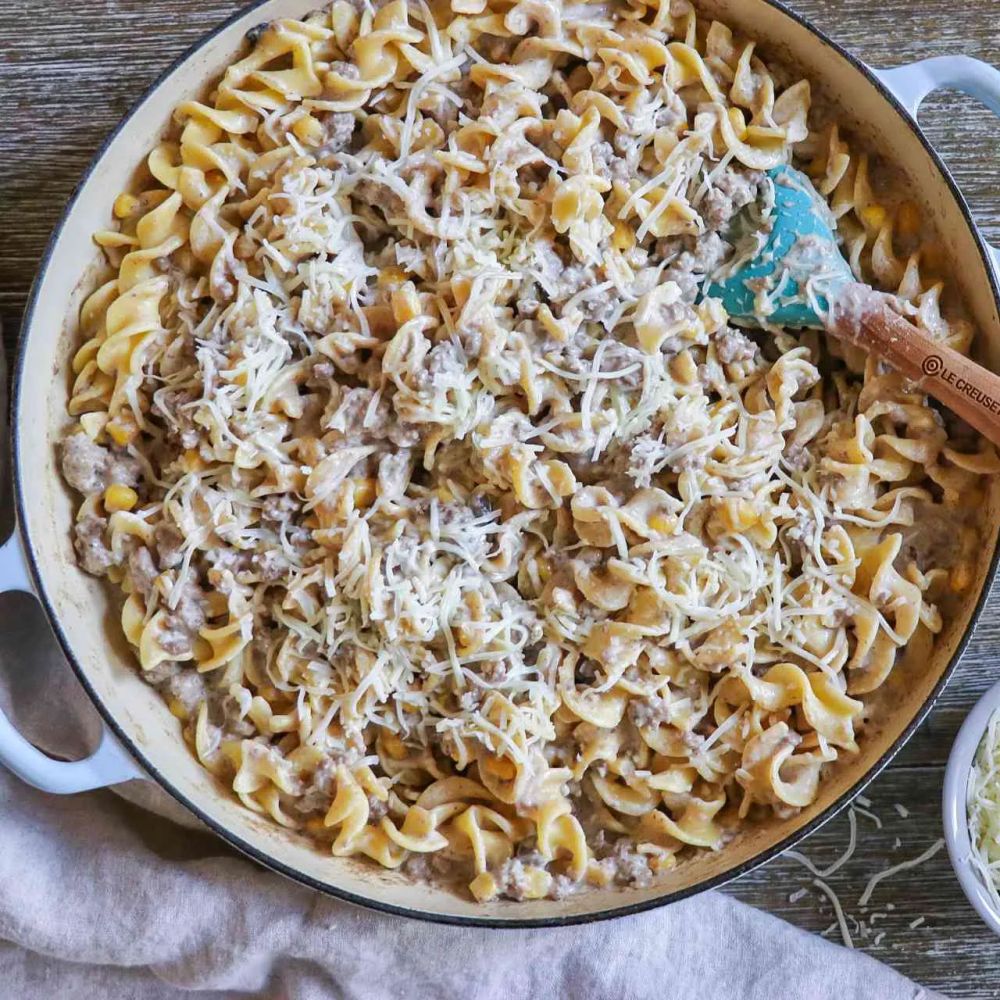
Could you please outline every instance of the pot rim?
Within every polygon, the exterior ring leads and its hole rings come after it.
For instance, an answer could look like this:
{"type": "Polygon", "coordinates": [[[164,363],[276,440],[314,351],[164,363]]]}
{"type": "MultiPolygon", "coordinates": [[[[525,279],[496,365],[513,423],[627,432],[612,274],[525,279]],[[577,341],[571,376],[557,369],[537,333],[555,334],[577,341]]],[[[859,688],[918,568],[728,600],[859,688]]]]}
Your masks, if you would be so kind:
{"type": "MultiPolygon", "coordinates": [[[[228,844],[266,868],[307,887],[349,903],[391,915],[442,924],[516,930],[577,925],[636,914],[673,903],[736,880],[786,852],[836,816],[877,777],[906,744],[934,706],[953,675],[974,632],[1000,565],[1000,542],[995,546],[983,585],[965,631],[935,687],[899,736],[863,776],[810,822],[752,858],[713,877],[649,899],[566,916],[509,918],[436,913],[388,903],[374,896],[362,895],[321,881],[271,856],[205,813],[152,764],[100,698],[78,662],[50,600],[27,531],[26,499],[20,461],[19,405],[26,372],[26,347],[34,320],[35,307],[53,255],[82,190],[114,140],[127,127],[144,103],[177,69],[233,25],[270,0],[252,0],[195,41],[150,83],[103,141],[67,201],[41,257],[22,319],[11,397],[12,476],[17,520],[15,529],[20,535],[34,590],[64,656],[107,727],[158,785],[228,844]]],[[[1000,312],[1000,285],[987,246],[956,181],[915,120],[870,67],[780,0],[759,0],[807,30],[820,43],[834,50],[868,81],[918,139],[950,191],[974,237],[996,306],[1000,312]]]]}

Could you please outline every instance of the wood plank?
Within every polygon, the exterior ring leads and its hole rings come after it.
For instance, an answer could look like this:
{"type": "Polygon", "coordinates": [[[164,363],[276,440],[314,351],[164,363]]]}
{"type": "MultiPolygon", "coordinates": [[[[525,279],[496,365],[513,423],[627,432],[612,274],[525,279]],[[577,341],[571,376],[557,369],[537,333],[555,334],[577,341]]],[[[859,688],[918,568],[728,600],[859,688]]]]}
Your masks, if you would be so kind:
{"type": "MultiPolygon", "coordinates": [[[[1000,977],[1000,951],[996,937],[985,927],[968,904],[954,876],[944,848],[918,868],[902,872],[878,884],[864,913],[857,904],[871,876],[900,862],[918,857],[942,836],[939,798],[942,768],[896,766],[877,779],[869,793],[871,809],[882,821],[882,830],[862,814],[857,817],[858,846],[852,859],[825,880],[841,900],[857,948],[952,998],[996,998],[1000,977]],[[863,939],[855,920],[867,922],[870,936],[863,939]],[[893,807],[898,802],[910,814],[904,819],[893,807]],[[909,925],[923,915],[925,921],[914,929],[909,925]],[[875,943],[878,932],[885,934],[875,943]]],[[[726,890],[746,902],[765,909],[801,927],[840,942],[832,906],[813,882],[813,875],[797,861],[784,856],[745,877],[726,890]],[[796,900],[794,894],[804,886],[809,893],[796,900]]],[[[849,840],[849,822],[845,813],[814,834],[800,850],[821,870],[841,856],[849,840]]]]}
{"type": "MultiPolygon", "coordinates": [[[[7,112],[0,117],[0,196],[6,231],[0,246],[0,309],[8,352],[13,350],[31,279],[46,241],[74,185],[107,133],[157,75],[192,42],[238,7],[230,0],[95,0],[88,4],[69,4],[61,0],[0,0],[0,88],[7,112]]],[[[862,817],[857,857],[829,880],[851,913],[868,877],[887,864],[919,853],[940,835],[939,799],[943,768],[954,734],[971,705],[1000,673],[995,654],[1000,644],[1000,610],[992,600],[954,680],[925,725],[870,793],[885,826],[880,832],[862,817]],[[912,813],[905,821],[891,809],[898,801],[912,813]]],[[[963,898],[943,852],[915,872],[904,872],[880,887],[873,902],[896,907],[879,923],[886,933],[879,943],[859,940],[866,950],[924,984],[956,997],[981,998],[1000,996],[1000,950],[963,898]],[[911,930],[908,923],[923,913],[927,924],[911,930]]],[[[874,66],[888,66],[932,55],[963,52],[1000,65],[999,0],[794,0],[791,6],[874,66]]],[[[920,120],[956,176],[988,238],[1000,244],[1000,186],[996,180],[1000,125],[990,113],[963,95],[942,94],[928,100],[920,120]]],[[[787,896],[812,878],[794,861],[781,858],[738,882],[728,891],[813,931],[823,931],[832,922],[831,911],[815,891],[790,904],[787,896]]],[[[842,817],[814,835],[802,850],[824,864],[846,844],[847,819],[842,817]]]]}

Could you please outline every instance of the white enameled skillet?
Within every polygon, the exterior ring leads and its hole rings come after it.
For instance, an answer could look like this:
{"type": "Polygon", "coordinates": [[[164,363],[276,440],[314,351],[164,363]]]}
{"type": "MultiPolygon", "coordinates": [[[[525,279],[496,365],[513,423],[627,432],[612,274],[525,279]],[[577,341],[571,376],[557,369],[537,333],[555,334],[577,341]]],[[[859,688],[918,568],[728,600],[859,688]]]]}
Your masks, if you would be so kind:
{"type": "MultiPolygon", "coordinates": [[[[982,511],[983,555],[967,603],[946,627],[932,651],[904,657],[885,686],[874,725],[866,732],[860,753],[832,770],[815,804],[794,817],[751,826],[719,853],[698,855],[647,888],[594,890],[558,901],[500,901],[484,905],[361,862],[330,857],[299,837],[246,810],[195,761],[159,694],[141,680],[115,620],[108,590],[76,568],[69,536],[75,502],[58,476],[55,444],[66,424],[69,364],[77,338],[76,315],[89,286],[87,264],[98,259],[90,233],[107,226],[114,194],[125,188],[181,101],[195,96],[235,58],[250,27],[275,17],[303,15],[321,0],[267,0],[239,13],[195,46],[156,82],[105,144],[71,200],[42,261],[25,317],[15,378],[12,429],[18,529],[0,551],[0,589],[35,593],[70,663],[105,722],[104,737],[93,756],[78,762],[54,761],[30,745],[0,715],[0,761],[31,784],[54,793],[69,793],[139,778],[153,780],[233,846],[275,870],[333,896],[394,913],[441,921],[509,927],[574,923],[644,910],[720,884],[772,858],[836,813],[892,758],[929,710],[958,661],[994,573],[1000,485],[982,511]]],[[[1000,72],[963,56],[939,58],[885,72],[870,69],[774,0],[706,0],[698,5],[706,17],[715,17],[756,40],[764,58],[792,64],[843,113],[841,119],[889,161],[904,170],[919,201],[936,224],[970,315],[980,331],[980,360],[1000,371],[1000,307],[995,252],[984,243],[954,182],[914,121],[921,100],[934,88],[955,87],[977,96],[1000,115],[1000,72]]]]}

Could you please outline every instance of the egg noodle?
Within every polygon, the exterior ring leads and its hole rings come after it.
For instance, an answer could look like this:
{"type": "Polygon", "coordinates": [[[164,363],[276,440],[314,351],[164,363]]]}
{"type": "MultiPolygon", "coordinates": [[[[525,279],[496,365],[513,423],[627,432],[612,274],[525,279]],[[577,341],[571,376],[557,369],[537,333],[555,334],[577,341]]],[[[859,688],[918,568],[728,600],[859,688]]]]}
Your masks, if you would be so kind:
{"type": "Polygon", "coordinates": [[[766,171],[795,159],[827,201],[855,275],[895,294],[898,307],[931,336],[967,351],[972,327],[941,314],[940,251],[924,237],[916,205],[878,196],[867,156],[852,152],[834,123],[810,129],[810,84],[771,70],[723,24],[702,20],[688,0],[341,2],[303,18],[261,25],[206,99],[177,106],[174,132],[151,153],[134,189],[114,201],[115,228],[96,234],[111,271],[85,302],[62,460],[67,481],[84,496],[75,528],[80,565],[122,587],[122,626],[147,680],[163,693],[200,761],[249,807],[340,856],[361,855],[419,877],[461,879],[477,899],[558,897],[586,885],[647,885],[690,850],[720,850],[750,815],[794,812],[814,802],[825,766],[856,749],[867,703],[907,644],[928,652],[941,625],[940,599],[971,588],[978,540],[967,521],[999,463],[992,449],[933,408],[919,389],[866,355],[814,333],[773,328],[763,288],[758,332],[742,333],[701,289],[766,237],[774,191],[766,171]],[[746,247],[725,240],[737,213],[754,223],[746,247]]]}

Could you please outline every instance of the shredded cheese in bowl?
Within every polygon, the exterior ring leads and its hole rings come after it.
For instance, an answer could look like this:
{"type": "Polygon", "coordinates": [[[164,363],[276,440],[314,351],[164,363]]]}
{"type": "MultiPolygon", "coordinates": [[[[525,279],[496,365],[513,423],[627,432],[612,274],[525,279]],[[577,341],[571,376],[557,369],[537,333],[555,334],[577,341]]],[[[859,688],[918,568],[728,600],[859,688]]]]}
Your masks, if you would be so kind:
{"type": "Polygon", "coordinates": [[[970,862],[985,886],[995,907],[1000,913],[1000,707],[992,713],[970,770],[967,797],[967,810],[971,848],[970,862]]]}

